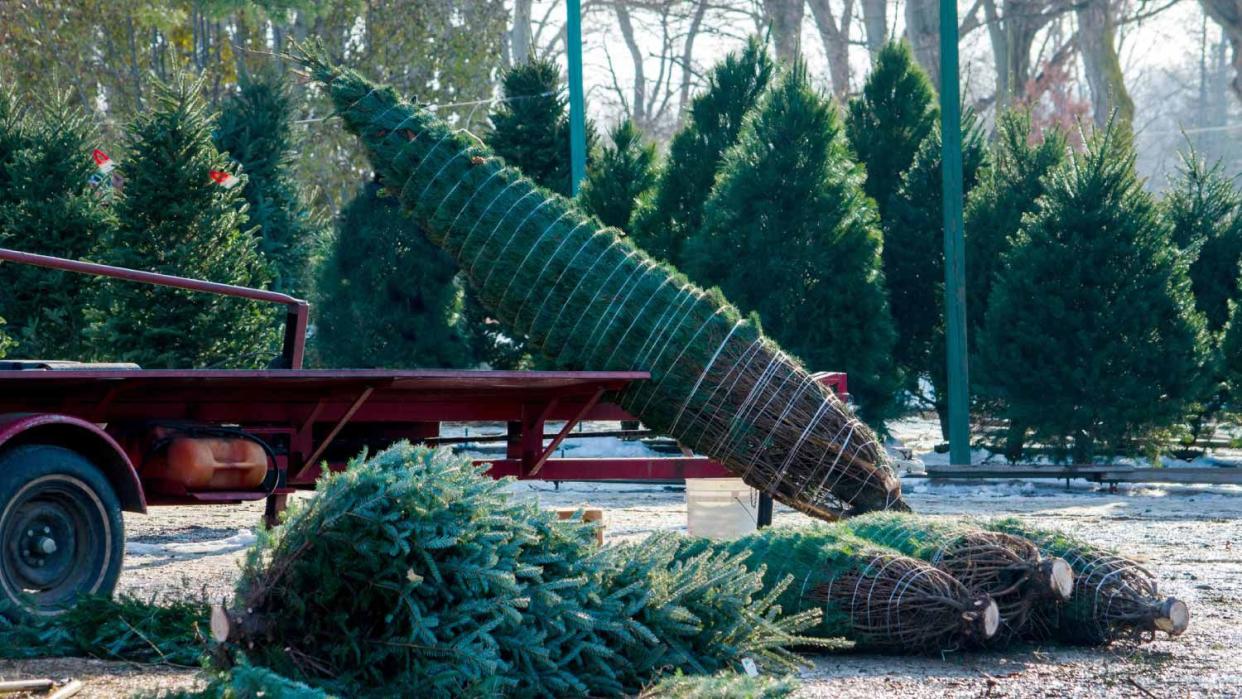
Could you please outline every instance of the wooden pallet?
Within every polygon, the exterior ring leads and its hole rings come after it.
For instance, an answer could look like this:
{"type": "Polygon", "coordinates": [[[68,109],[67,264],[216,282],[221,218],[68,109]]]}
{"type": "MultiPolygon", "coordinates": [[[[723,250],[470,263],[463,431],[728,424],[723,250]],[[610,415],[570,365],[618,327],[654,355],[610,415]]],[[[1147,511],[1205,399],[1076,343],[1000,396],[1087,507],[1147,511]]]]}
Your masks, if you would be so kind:
{"type": "Polygon", "coordinates": [[[1018,465],[942,466],[927,466],[925,478],[938,479],[1035,479],[1042,478],[1072,480],[1081,479],[1097,482],[1114,484],[1123,482],[1136,483],[1234,484],[1242,486],[1242,469],[1225,467],[1143,468],[1099,464],[1060,466],[1018,465]]]}

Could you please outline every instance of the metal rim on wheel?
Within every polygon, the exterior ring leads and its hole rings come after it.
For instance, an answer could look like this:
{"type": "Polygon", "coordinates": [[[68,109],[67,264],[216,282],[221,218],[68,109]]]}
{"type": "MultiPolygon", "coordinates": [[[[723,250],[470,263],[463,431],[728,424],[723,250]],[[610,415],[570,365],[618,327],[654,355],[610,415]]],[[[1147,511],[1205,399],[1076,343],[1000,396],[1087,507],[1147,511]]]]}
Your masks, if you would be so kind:
{"type": "Polygon", "coordinates": [[[90,486],[78,478],[64,474],[51,474],[33,480],[22,488],[7,504],[0,517],[0,583],[11,598],[32,598],[35,613],[53,613],[78,595],[98,592],[113,555],[108,514],[104,504],[90,486]]]}

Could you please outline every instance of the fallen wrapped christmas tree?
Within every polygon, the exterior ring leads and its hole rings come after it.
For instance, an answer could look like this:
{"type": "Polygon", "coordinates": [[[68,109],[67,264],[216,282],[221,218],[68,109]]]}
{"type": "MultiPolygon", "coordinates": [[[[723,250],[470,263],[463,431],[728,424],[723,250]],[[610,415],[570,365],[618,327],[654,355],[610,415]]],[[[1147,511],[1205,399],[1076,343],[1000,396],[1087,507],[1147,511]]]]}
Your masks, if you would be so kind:
{"type": "Polygon", "coordinates": [[[988,594],[998,605],[1002,623],[1002,632],[995,640],[1006,642],[1028,630],[1031,623],[1037,623],[1040,615],[1032,616],[1035,610],[1054,606],[1069,598],[1073,589],[1073,573],[1068,563],[1059,557],[1044,555],[1035,544],[1021,537],[1006,533],[989,531],[969,524],[939,521],[910,514],[880,512],[846,520],[840,525],[861,538],[926,562],[951,575],[971,590],[988,594]]]}
{"type": "Polygon", "coordinates": [[[1014,517],[988,523],[988,529],[1027,538],[1036,544],[1044,555],[1061,557],[1069,563],[1075,574],[1073,597],[1063,606],[1044,612],[1046,616],[1038,626],[1045,628],[1049,639],[1078,645],[1104,645],[1120,639],[1140,641],[1153,639],[1158,630],[1174,637],[1185,632],[1190,622],[1190,613],[1185,603],[1173,597],[1161,598],[1155,578],[1139,563],[1062,533],[1030,527],[1014,517]]]}
{"type": "Polygon", "coordinates": [[[765,582],[773,586],[791,576],[792,583],[782,587],[777,602],[784,611],[822,610],[821,623],[804,633],[823,639],[848,639],[861,648],[893,652],[939,652],[980,645],[995,635],[999,626],[999,612],[995,602],[985,594],[970,591],[956,579],[926,563],[856,537],[838,525],[820,525],[803,528],[767,528],[729,542],[689,538],[683,546],[683,556],[706,551],[726,552],[743,556],[748,567],[763,570],[765,582]]]}
{"type": "Polygon", "coordinates": [[[666,536],[637,545],[597,549],[592,542],[592,525],[563,522],[531,503],[516,503],[468,457],[402,444],[318,482],[318,496],[292,508],[283,525],[264,535],[248,555],[233,605],[213,612],[213,635],[254,665],[343,696],[360,696],[394,687],[418,687],[422,696],[611,696],[635,693],[665,672],[709,673],[736,668],[746,656],[768,671],[787,671],[802,662],[786,648],[815,642],[796,634],[819,620],[815,612],[782,617],[773,602],[781,590],[765,591],[763,578],[742,565],[743,555],[714,552],[678,557],[680,541],[666,536]]]}
{"type": "Polygon", "coordinates": [[[623,234],[581,214],[569,200],[541,189],[465,133],[455,131],[427,110],[403,101],[391,88],[374,85],[351,70],[333,66],[312,49],[299,57],[314,79],[325,85],[347,129],[360,137],[378,174],[430,239],[454,257],[481,301],[512,333],[526,337],[559,367],[569,369],[647,370],[652,380],[634,383],[616,398],[621,405],[648,425],[717,460],[754,487],[803,512],[822,519],[886,508],[905,509],[898,480],[873,432],[834,395],[719,295],[696,287],[675,270],[655,260],[626,240],[623,234]]]}

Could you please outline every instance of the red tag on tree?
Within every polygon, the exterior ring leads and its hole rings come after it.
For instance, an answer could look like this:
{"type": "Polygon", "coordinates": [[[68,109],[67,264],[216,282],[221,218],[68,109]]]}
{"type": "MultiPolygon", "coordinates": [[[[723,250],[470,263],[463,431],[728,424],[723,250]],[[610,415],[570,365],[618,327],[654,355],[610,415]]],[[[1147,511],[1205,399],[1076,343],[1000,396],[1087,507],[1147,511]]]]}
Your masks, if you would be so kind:
{"type": "Polygon", "coordinates": [[[215,183],[229,189],[235,186],[240,179],[228,172],[213,170],[209,172],[210,179],[215,183]]]}
{"type": "Polygon", "coordinates": [[[103,174],[109,174],[116,166],[109,156],[99,149],[93,149],[92,156],[98,170],[103,174]]]}

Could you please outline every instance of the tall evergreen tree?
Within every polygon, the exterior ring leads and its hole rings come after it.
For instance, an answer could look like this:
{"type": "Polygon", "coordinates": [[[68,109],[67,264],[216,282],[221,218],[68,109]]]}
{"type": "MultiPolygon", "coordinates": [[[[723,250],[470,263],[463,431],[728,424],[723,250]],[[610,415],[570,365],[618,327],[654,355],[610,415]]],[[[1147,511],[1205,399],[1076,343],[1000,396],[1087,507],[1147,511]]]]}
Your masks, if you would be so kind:
{"type": "Polygon", "coordinates": [[[1080,463],[1100,453],[1125,453],[1184,418],[1188,403],[1199,395],[1206,330],[1203,319],[1194,309],[1186,259],[1172,242],[1172,228],[1136,175],[1134,150],[1124,126],[1112,125],[1092,136],[1085,149],[1049,175],[1045,195],[1024,223],[995,286],[980,345],[982,384],[1005,403],[1011,419],[1032,427],[1032,436],[1080,463]]]}
{"type": "Polygon", "coordinates": [[[1242,257],[1242,197],[1218,162],[1210,167],[1192,152],[1183,157],[1179,175],[1164,202],[1166,212],[1173,225],[1173,241],[1193,258],[1190,273],[1196,306],[1204,315],[1211,331],[1219,332],[1229,319],[1228,301],[1239,298],[1238,268],[1242,257]]]}
{"type": "Polygon", "coordinates": [[[741,52],[730,53],[711,70],[706,90],[692,99],[684,127],[672,138],[667,159],[650,205],[638,210],[631,234],[637,243],[654,257],[680,265],[683,242],[701,226],[705,203],[708,199],[725,153],[736,141],[745,116],[758,101],[773,76],[774,64],[762,41],[752,37],[741,52]]]}
{"type": "Polygon", "coordinates": [[[798,62],[770,89],[744,127],[735,146],[726,153],[718,182],[706,205],[703,227],[685,243],[686,273],[704,286],[717,286],[743,310],[758,312],[766,331],[814,370],[847,370],[862,412],[872,425],[890,415],[900,377],[891,357],[895,334],[886,301],[880,251],[881,237],[873,206],[861,190],[863,174],[851,157],[833,104],[809,85],[805,64],[798,62]]]}
{"type": "MultiPolygon", "coordinates": [[[[513,67],[503,76],[502,89],[504,98],[490,116],[491,128],[484,139],[493,151],[543,187],[567,196],[571,190],[570,126],[566,95],[559,68],[555,62],[533,57],[528,61],[513,67]]],[[[588,165],[592,159],[596,137],[593,126],[588,122],[586,134],[588,165]]]]}
{"type": "Polygon", "coordinates": [[[18,152],[28,144],[29,136],[25,107],[10,85],[0,85],[0,205],[5,205],[13,201],[15,191],[12,186],[12,162],[18,152]]]}
{"type": "MultiPolygon", "coordinates": [[[[215,184],[209,173],[228,170],[232,165],[212,144],[211,125],[201,93],[201,84],[182,76],[161,88],[152,109],[136,118],[129,128],[130,152],[118,167],[126,184],[115,208],[119,222],[100,251],[103,261],[120,266],[254,287],[264,286],[270,279],[247,223],[245,202],[240,189],[215,184]]],[[[276,354],[277,325],[272,307],[257,302],[125,282],[103,284],[94,304],[98,317],[92,331],[99,356],[116,361],[133,361],[149,368],[221,366],[234,367],[264,367],[276,354]]]]}
{"type": "Polygon", "coordinates": [[[876,202],[882,220],[886,218],[888,204],[900,187],[903,174],[909,169],[925,139],[932,133],[938,116],[934,86],[915,60],[908,43],[901,41],[887,43],[877,55],[860,96],[850,102],[845,122],[846,133],[855,154],[866,170],[865,192],[876,202]]]}
{"type": "Polygon", "coordinates": [[[1188,422],[1192,438],[1197,440],[1212,418],[1236,395],[1230,387],[1242,388],[1232,378],[1230,353],[1236,350],[1236,331],[1232,331],[1231,303],[1239,299],[1239,264],[1242,260],[1242,196],[1223,172],[1219,161],[1210,167],[1192,152],[1183,156],[1178,178],[1162,203],[1172,225],[1174,242],[1191,261],[1189,271],[1196,307],[1204,316],[1210,335],[1210,361],[1205,371],[1204,393],[1193,409],[1188,422]]]}
{"type": "Polygon", "coordinates": [[[641,133],[631,120],[625,119],[614,128],[610,135],[612,144],[604,148],[587,177],[579,194],[581,205],[606,225],[629,231],[632,214],[639,203],[654,187],[656,179],[656,153],[654,144],[646,143],[641,133]]]}
{"type": "MultiPolygon", "coordinates": [[[[6,207],[11,203],[14,191],[11,185],[11,163],[18,150],[24,147],[27,138],[24,112],[16,95],[9,85],[0,85],[0,207],[6,207]]],[[[7,349],[12,346],[13,341],[4,331],[4,319],[0,316],[0,357],[4,356],[7,349]]]]}
{"type": "Polygon", "coordinates": [[[1019,230],[1023,216],[1035,209],[1037,199],[1045,192],[1046,174],[1064,162],[1068,154],[1068,141],[1065,133],[1057,127],[1044,129],[1041,141],[1034,138],[1031,115],[1027,111],[1013,110],[1000,115],[987,166],[980,173],[977,186],[969,193],[964,212],[966,252],[969,268],[967,278],[968,340],[972,349],[976,346],[976,335],[981,329],[1001,259],[1019,230]]]}
{"type": "MultiPolygon", "coordinates": [[[[64,94],[41,106],[24,146],[14,153],[7,164],[7,192],[0,206],[0,246],[73,259],[89,257],[106,235],[113,221],[102,193],[89,182],[97,168],[90,154],[99,144],[99,134],[91,119],[64,94]]],[[[84,334],[86,325],[83,301],[93,280],[78,274],[17,265],[4,265],[0,267],[0,287],[8,291],[0,296],[0,316],[6,317],[17,342],[14,354],[27,358],[83,360],[87,353],[84,334]]]]}
{"type": "Polygon", "coordinates": [[[233,158],[247,176],[243,193],[249,205],[248,214],[259,241],[258,246],[273,274],[272,288],[287,293],[305,294],[308,290],[309,259],[324,233],[324,223],[309,206],[294,178],[294,154],[299,145],[293,130],[294,102],[287,84],[274,75],[243,81],[238,92],[226,102],[218,119],[214,135],[216,147],[233,158]]]}
{"type": "Polygon", "coordinates": [[[338,228],[319,271],[316,345],[319,360],[324,366],[354,368],[468,367],[472,362],[462,327],[462,290],[455,281],[456,267],[451,258],[423,236],[415,222],[405,216],[394,196],[379,197],[380,183],[368,183],[341,212],[338,228]]]}
{"type": "MultiPolygon", "coordinates": [[[[1062,164],[1068,155],[1068,140],[1064,131],[1055,126],[1044,130],[1041,141],[1035,141],[1030,112],[1013,110],[1001,115],[988,164],[981,173],[978,184],[967,199],[964,215],[965,240],[968,271],[966,282],[968,344],[972,366],[977,364],[977,348],[991,296],[1003,259],[1020,229],[1023,216],[1034,210],[1046,187],[1048,173],[1062,164]]],[[[947,412],[947,401],[940,396],[948,380],[939,344],[933,344],[933,358],[940,363],[933,368],[934,383],[938,394],[936,404],[942,415],[947,412]]],[[[1007,456],[1014,460],[1020,457],[1026,425],[1011,421],[1005,447],[1007,456]]],[[[1003,411],[1003,407],[987,400],[980,391],[975,391],[972,397],[988,412],[1003,411]]],[[[942,342],[940,332],[934,343],[942,342]]]]}
{"type": "MultiPolygon", "coordinates": [[[[936,407],[944,423],[947,418],[947,405],[945,401],[946,369],[943,345],[944,289],[943,210],[941,163],[942,148],[939,130],[936,126],[920,147],[911,166],[903,176],[898,190],[890,199],[886,218],[882,221],[885,239],[883,257],[891,307],[898,334],[894,357],[914,389],[919,376],[930,375],[935,393],[936,407]]],[[[967,111],[962,120],[963,192],[970,194],[986,159],[985,137],[974,115],[967,111]]]]}

